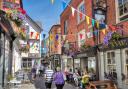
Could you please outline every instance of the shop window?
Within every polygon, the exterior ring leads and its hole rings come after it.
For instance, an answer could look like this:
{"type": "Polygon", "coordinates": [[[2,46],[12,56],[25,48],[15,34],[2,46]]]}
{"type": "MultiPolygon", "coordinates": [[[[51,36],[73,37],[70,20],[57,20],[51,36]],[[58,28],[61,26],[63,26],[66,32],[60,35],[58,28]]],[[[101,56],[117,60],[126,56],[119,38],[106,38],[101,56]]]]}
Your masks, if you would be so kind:
{"type": "Polygon", "coordinates": [[[123,18],[127,16],[128,16],[128,0],[118,0],[119,12],[120,20],[125,20],[127,18],[123,19],[121,18],[123,18]]]}
{"type": "Polygon", "coordinates": [[[68,20],[65,20],[64,23],[64,34],[66,35],[67,34],[68,24],[68,20]]]}
{"type": "Polygon", "coordinates": [[[125,53],[125,68],[126,80],[127,85],[128,83],[128,50],[126,50],[125,53]]]}
{"type": "Polygon", "coordinates": [[[108,52],[107,55],[107,72],[113,76],[115,75],[112,75],[116,73],[116,67],[115,56],[115,52],[108,52]]]}
{"type": "Polygon", "coordinates": [[[77,18],[78,18],[78,24],[81,22],[85,19],[85,16],[83,14],[85,14],[85,4],[84,1],[82,3],[80,3],[80,5],[78,6],[78,11],[81,12],[81,13],[78,13],[77,18]],[[82,13],[82,14],[81,14],[82,13]],[[81,16],[82,15],[82,16],[81,16]]]}

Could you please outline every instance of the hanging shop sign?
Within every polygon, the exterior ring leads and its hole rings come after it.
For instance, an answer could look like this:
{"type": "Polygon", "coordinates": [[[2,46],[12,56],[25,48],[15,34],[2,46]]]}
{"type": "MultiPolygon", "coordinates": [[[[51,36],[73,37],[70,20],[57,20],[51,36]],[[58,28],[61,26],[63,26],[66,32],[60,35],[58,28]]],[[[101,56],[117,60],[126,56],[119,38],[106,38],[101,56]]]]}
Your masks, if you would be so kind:
{"type": "Polygon", "coordinates": [[[87,54],[86,53],[82,53],[77,55],[78,58],[87,57],[87,54]]]}
{"type": "Polygon", "coordinates": [[[3,4],[2,5],[4,10],[8,9],[19,8],[20,8],[20,0],[15,0],[15,3],[14,0],[3,0],[3,4]]]}
{"type": "Polygon", "coordinates": [[[110,49],[115,49],[128,47],[128,38],[121,38],[117,40],[110,40],[108,43],[108,45],[102,45],[98,47],[100,48],[98,49],[103,50],[107,49],[105,50],[110,49]]]}

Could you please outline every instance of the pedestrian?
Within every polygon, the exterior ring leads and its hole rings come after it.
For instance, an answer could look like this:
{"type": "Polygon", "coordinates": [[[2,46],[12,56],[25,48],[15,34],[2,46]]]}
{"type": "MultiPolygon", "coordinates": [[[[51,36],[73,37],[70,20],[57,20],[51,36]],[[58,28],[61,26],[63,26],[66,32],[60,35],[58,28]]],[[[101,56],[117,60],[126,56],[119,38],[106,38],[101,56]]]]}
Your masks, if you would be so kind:
{"type": "Polygon", "coordinates": [[[44,78],[45,76],[45,85],[47,89],[51,89],[51,87],[53,79],[53,75],[54,71],[48,67],[45,71],[44,78]]]}
{"type": "Polygon", "coordinates": [[[43,76],[44,68],[44,66],[42,65],[40,65],[39,72],[39,77],[43,76]]]}
{"type": "Polygon", "coordinates": [[[36,77],[36,68],[34,66],[31,70],[32,76],[32,82],[36,77]]]}
{"type": "Polygon", "coordinates": [[[58,67],[55,69],[58,71],[54,74],[53,79],[57,88],[58,89],[63,89],[63,87],[65,83],[66,78],[63,72],[62,73],[60,67],[58,67]]]}
{"type": "Polygon", "coordinates": [[[85,71],[83,76],[82,77],[81,84],[81,88],[83,89],[87,88],[86,87],[89,83],[89,78],[90,78],[89,74],[85,71]]]}

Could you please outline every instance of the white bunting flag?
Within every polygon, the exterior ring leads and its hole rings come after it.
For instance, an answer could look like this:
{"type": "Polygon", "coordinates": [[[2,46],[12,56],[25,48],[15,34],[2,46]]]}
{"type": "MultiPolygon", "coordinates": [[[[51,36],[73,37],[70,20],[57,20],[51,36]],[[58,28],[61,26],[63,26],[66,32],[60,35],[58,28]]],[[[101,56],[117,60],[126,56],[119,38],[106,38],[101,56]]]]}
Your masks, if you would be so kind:
{"type": "Polygon", "coordinates": [[[74,16],[75,12],[75,10],[72,6],[71,8],[72,12],[72,16],[74,16]]]}

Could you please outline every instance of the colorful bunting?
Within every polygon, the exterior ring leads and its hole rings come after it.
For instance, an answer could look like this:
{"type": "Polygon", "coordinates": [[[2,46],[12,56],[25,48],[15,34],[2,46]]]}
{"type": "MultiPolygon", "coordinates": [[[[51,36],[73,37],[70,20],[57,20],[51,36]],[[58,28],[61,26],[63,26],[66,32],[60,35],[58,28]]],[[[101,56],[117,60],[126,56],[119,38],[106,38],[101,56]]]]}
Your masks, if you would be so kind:
{"type": "Polygon", "coordinates": [[[75,10],[72,6],[71,8],[72,12],[72,16],[74,16],[75,12],[75,10]]]}
{"type": "Polygon", "coordinates": [[[106,29],[104,29],[102,30],[103,34],[106,34],[106,29]]]}
{"type": "Polygon", "coordinates": [[[30,36],[32,37],[34,32],[31,32],[30,36]]]}
{"type": "Polygon", "coordinates": [[[99,22],[97,20],[96,25],[96,27],[99,28],[99,22]]]}
{"type": "Polygon", "coordinates": [[[93,33],[92,32],[88,32],[87,35],[88,39],[89,38],[93,37],[93,33]]]}
{"type": "Polygon", "coordinates": [[[62,0],[63,9],[67,8],[66,7],[66,3],[63,1],[62,0]]]}
{"type": "Polygon", "coordinates": [[[50,41],[54,40],[53,39],[53,35],[51,33],[50,35],[50,41]]]}
{"type": "Polygon", "coordinates": [[[92,24],[93,28],[95,25],[95,21],[96,20],[92,19],[92,24]]]}
{"type": "Polygon", "coordinates": [[[79,13],[80,19],[80,21],[83,17],[83,14],[81,13],[79,13]]]}
{"type": "Polygon", "coordinates": [[[36,39],[38,39],[39,35],[39,33],[36,33],[36,39]]]}
{"type": "Polygon", "coordinates": [[[90,22],[89,21],[90,19],[87,15],[86,17],[86,21],[88,25],[90,22]]]}
{"type": "Polygon", "coordinates": [[[56,38],[57,41],[59,38],[58,33],[55,38],[56,38]]]}
{"type": "Polygon", "coordinates": [[[84,38],[83,37],[83,34],[80,34],[80,39],[84,38]]]}
{"type": "Polygon", "coordinates": [[[98,30],[96,30],[95,32],[94,30],[94,35],[97,36],[98,34],[98,30]]]}

